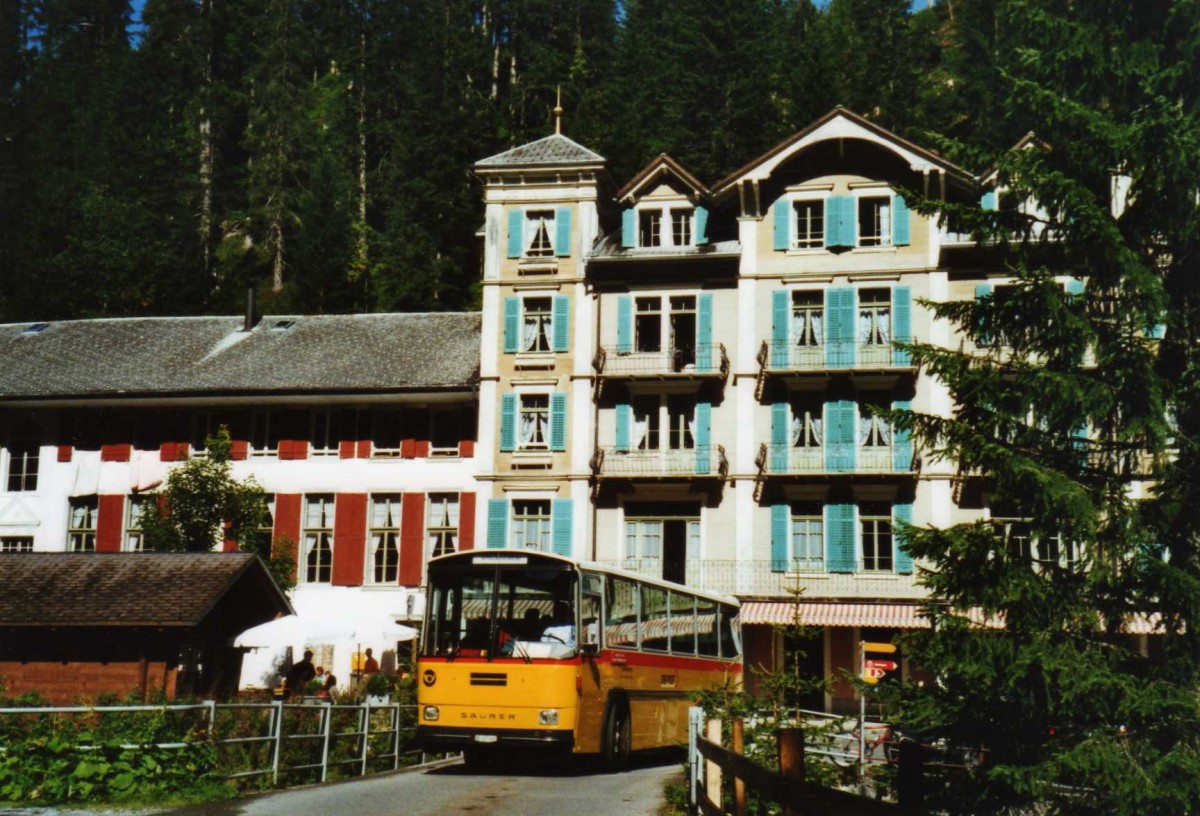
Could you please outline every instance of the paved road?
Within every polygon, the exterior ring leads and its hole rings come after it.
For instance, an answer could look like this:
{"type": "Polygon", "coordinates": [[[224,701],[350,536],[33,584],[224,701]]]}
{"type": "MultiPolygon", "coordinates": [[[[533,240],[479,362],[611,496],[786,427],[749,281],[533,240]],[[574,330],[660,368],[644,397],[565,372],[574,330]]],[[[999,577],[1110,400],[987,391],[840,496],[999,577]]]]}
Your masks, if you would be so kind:
{"type": "MultiPolygon", "coordinates": [[[[681,755],[675,751],[636,757],[630,770],[616,774],[599,773],[594,766],[572,761],[536,762],[532,769],[513,764],[484,772],[471,772],[459,763],[421,771],[408,771],[251,797],[233,802],[154,812],[154,816],[336,816],[348,812],[381,816],[559,816],[655,816],[662,808],[664,784],[673,777],[682,778],[681,755]]],[[[50,816],[52,809],[28,809],[20,812],[28,816],[50,816]]],[[[128,811],[108,811],[105,816],[134,816],[128,811]]]]}

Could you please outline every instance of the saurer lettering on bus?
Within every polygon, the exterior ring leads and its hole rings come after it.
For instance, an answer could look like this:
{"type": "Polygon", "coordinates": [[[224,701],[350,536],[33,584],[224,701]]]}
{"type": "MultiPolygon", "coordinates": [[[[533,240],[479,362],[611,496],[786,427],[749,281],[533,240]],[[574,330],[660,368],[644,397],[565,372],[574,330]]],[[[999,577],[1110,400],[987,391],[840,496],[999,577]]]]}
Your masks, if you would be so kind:
{"type": "Polygon", "coordinates": [[[509,713],[483,712],[484,713],[468,712],[460,712],[460,718],[470,720],[504,720],[515,721],[517,715],[509,713]]]}

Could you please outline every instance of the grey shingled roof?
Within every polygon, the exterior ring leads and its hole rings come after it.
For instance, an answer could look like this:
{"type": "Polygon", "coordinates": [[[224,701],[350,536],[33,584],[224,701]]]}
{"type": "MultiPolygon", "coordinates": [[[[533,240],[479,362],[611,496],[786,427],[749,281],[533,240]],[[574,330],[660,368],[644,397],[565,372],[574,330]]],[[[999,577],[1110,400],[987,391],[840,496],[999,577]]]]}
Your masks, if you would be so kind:
{"type": "Polygon", "coordinates": [[[264,317],[250,333],[241,331],[242,317],[181,317],[114,319],[53,322],[39,333],[24,333],[30,324],[0,325],[0,400],[173,395],[210,395],[375,392],[474,387],[479,375],[480,313],[391,314],[264,317]],[[277,330],[271,326],[281,320],[295,321],[291,329],[277,330]]]}
{"type": "Polygon", "coordinates": [[[271,597],[278,612],[291,613],[291,606],[254,555],[245,553],[21,553],[0,555],[0,627],[59,626],[194,626],[203,620],[215,604],[247,571],[261,573],[254,578],[262,583],[264,597],[271,597]]]}
{"type": "Polygon", "coordinates": [[[606,161],[603,157],[560,134],[553,134],[547,137],[511,149],[476,162],[476,167],[499,167],[519,165],[553,165],[575,163],[587,163],[592,164],[606,161]]]}
{"type": "Polygon", "coordinates": [[[622,246],[620,229],[605,236],[595,244],[589,256],[591,260],[601,261],[619,259],[627,260],[638,259],[669,258],[734,257],[740,255],[741,249],[740,241],[735,240],[707,243],[694,246],[681,247],[633,248],[622,246]]]}

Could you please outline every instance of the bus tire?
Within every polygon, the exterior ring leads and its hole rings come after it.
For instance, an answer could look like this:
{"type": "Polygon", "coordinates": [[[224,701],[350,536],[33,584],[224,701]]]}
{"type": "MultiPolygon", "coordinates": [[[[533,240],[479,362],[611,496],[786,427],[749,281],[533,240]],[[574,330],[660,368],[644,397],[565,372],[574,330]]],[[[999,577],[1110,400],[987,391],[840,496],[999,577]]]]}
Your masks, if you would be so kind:
{"type": "Polygon", "coordinates": [[[603,764],[606,771],[613,772],[623,770],[629,766],[631,750],[631,736],[629,711],[627,703],[621,698],[610,702],[605,713],[602,749],[603,755],[603,764]]]}

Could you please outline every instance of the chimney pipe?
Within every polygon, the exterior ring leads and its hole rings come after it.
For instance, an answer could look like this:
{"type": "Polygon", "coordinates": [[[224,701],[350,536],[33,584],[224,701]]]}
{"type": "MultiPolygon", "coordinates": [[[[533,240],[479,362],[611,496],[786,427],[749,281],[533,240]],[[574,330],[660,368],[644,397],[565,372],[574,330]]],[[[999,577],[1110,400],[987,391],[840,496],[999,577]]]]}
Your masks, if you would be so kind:
{"type": "Polygon", "coordinates": [[[246,294],[246,307],[243,331],[251,331],[258,321],[258,317],[256,307],[256,289],[248,286],[246,294]]]}

